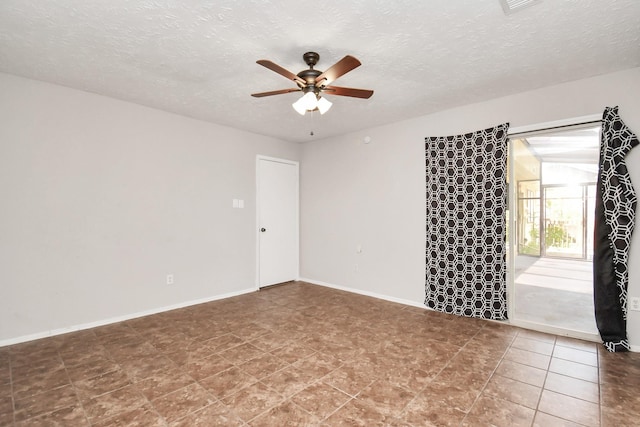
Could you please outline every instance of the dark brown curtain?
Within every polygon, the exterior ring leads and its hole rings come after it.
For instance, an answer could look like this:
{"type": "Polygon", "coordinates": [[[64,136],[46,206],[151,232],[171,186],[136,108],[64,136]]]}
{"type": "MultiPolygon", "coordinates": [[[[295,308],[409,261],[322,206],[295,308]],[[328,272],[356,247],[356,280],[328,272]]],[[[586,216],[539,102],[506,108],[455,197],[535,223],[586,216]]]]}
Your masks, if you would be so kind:
{"type": "Polygon", "coordinates": [[[444,312],[467,316],[502,320],[507,318],[506,297],[505,228],[506,216],[506,173],[508,124],[503,124],[495,127],[466,134],[446,137],[425,138],[426,168],[427,223],[425,303],[428,307],[444,312]]]}
{"type": "Polygon", "coordinates": [[[625,158],[629,151],[640,143],[638,139],[624,123],[618,113],[618,107],[607,107],[603,115],[596,202],[595,234],[594,245],[594,299],[596,322],[605,347],[611,352],[628,351],[629,347],[626,330],[628,273],[628,253],[633,230],[637,198],[626,167],[625,158]]]}

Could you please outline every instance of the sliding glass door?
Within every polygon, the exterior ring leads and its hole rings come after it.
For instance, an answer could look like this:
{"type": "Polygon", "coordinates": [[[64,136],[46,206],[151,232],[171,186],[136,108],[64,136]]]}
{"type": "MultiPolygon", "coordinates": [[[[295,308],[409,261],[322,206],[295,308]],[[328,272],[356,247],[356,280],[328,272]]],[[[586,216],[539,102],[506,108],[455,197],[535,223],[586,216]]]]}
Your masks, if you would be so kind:
{"type": "Polygon", "coordinates": [[[588,128],[571,128],[558,131],[524,135],[510,139],[510,220],[509,247],[511,320],[515,324],[556,332],[565,331],[570,335],[581,336],[597,333],[594,316],[592,271],[594,207],[599,141],[599,126],[588,128]]]}

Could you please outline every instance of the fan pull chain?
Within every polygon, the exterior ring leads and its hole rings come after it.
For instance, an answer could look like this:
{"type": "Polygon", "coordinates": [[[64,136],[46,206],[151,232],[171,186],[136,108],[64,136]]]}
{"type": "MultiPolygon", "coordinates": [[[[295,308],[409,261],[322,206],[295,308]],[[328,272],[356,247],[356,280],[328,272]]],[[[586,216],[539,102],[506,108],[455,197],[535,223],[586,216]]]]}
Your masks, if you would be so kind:
{"type": "Polygon", "coordinates": [[[309,111],[309,119],[312,123],[311,130],[309,135],[313,137],[314,136],[313,125],[315,121],[315,111],[309,111]]]}

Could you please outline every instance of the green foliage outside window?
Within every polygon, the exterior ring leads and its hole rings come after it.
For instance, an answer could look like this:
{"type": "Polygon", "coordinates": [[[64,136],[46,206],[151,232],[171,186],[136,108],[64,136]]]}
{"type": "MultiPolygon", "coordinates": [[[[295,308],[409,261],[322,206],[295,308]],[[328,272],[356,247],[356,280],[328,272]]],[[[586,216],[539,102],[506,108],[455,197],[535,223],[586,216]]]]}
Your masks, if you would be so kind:
{"type": "Polygon", "coordinates": [[[545,241],[547,247],[566,248],[571,246],[575,242],[575,238],[571,237],[567,232],[563,226],[559,224],[552,223],[547,225],[545,229],[545,241]]]}

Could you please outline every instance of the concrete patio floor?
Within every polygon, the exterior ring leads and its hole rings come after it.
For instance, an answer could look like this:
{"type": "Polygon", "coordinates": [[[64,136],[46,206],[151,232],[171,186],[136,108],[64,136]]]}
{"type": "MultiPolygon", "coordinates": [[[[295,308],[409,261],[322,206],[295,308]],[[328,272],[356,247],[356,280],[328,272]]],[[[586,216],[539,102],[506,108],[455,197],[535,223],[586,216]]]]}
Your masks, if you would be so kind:
{"type": "Polygon", "coordinates": [[[588,261],[526,256],[517,256],[515,272],[515,306],[514,319],[523,320],[576,331],[597,334],[594,312],[592,270],[592,262],[588,261]]]}

